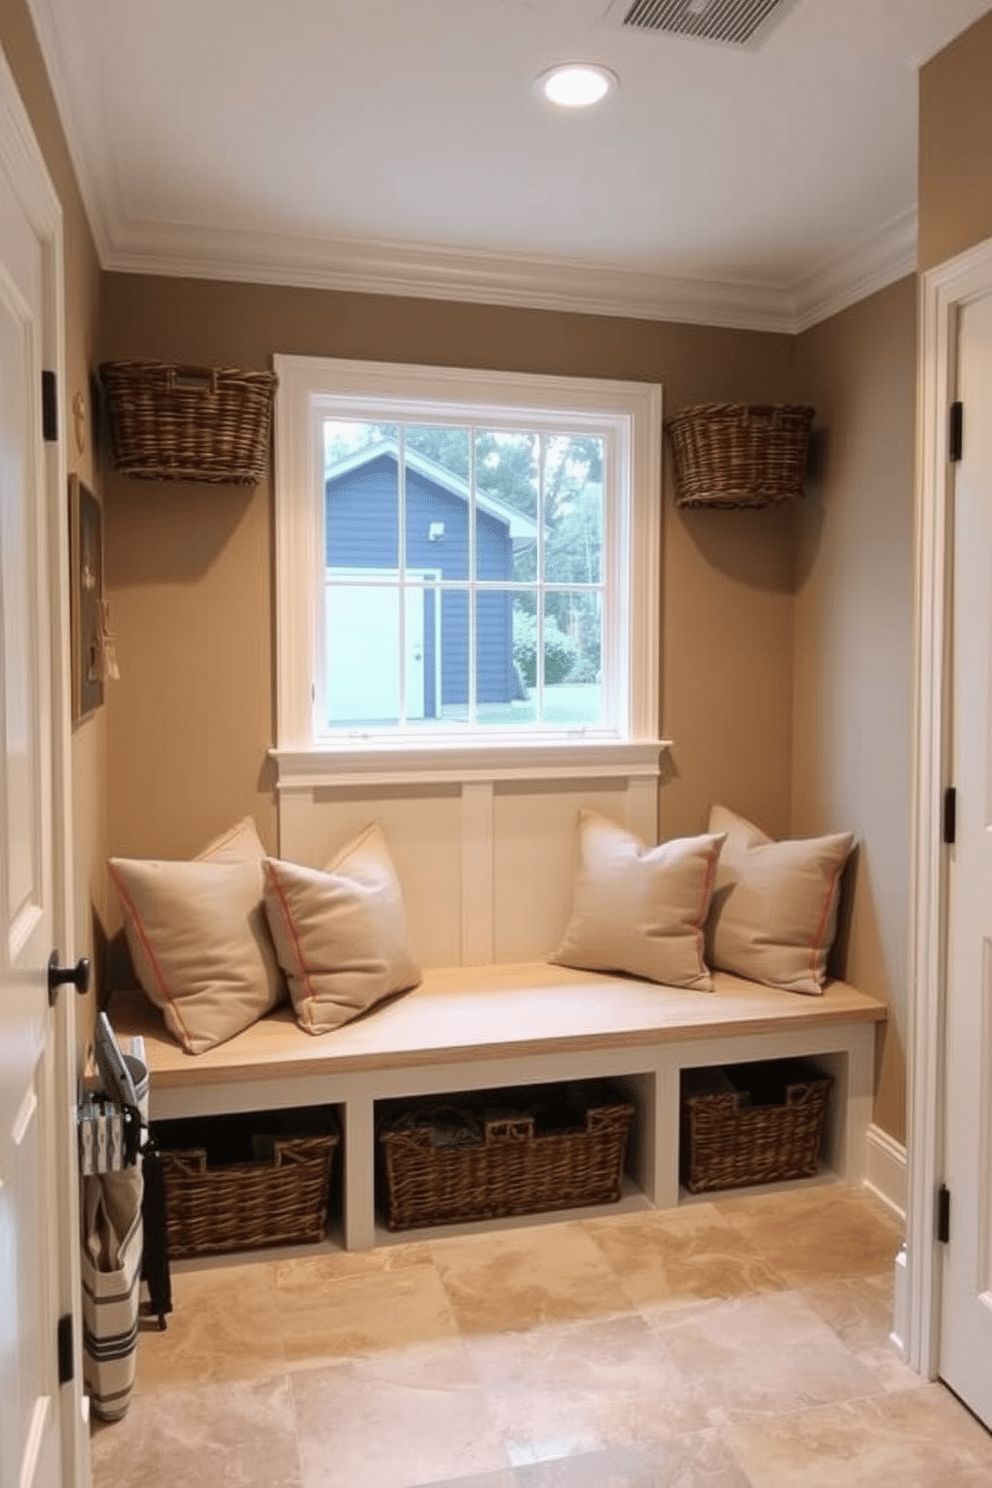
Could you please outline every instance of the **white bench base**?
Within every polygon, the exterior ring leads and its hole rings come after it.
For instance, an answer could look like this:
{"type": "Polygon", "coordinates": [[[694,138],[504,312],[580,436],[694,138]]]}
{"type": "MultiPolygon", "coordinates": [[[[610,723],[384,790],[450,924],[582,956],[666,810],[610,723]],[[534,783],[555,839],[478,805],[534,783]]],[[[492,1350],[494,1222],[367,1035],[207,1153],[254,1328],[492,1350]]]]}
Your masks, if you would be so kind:
{"type": "Polygon", "coordinates": [[[608,1076],[632,1098],[636,1107],[629,1172],[649,1205],[665,1209],[678,1204],[679,1073],[684,1069],[783,1057],[811,1057],[835,1079],[826,1146],[829,1166],[844,1181],[857,1184],[863,1178],[867,1130],[872,1116],[875,1027],[887,1017],[885,1005],[842,982],[831,982],[821,998],[777,991],[722,973],[715,974],[712,994],[536,963],[429,970],[421,986],[333,1033],[314,1038],[299,1030],[287,1006],[223,1045],[199,1056],[187,1056],[165,1031],[158,1013],[140,993],[116,994],[109,1012],[118,1037],[143,1036],[150,1073],[151,1121],[322,1104],[337,1105],[342,1125],[344,1245],[349,1251],[376,1245],[374,1108],[377,1100],[608,1076]]]}

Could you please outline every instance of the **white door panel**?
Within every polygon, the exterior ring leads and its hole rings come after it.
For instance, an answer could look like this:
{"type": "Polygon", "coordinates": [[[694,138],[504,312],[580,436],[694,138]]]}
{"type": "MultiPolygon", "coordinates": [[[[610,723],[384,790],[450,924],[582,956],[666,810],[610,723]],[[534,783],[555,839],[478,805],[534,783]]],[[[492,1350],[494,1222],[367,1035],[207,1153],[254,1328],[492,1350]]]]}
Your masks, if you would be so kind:
{"type": "Polygon", "coordinates": [[[59,1382],[56,1337],[62,1282],[59,1246],[76,1242],[59,1228],[74,1167],[67,1170],[65,1117],[56,1097],[62,1022],[49,1006],[46,972],[57,928],[65,923],[64,907],[55,900],[53,798],[50,477],[41,436],[41,350],[46,311],[43,245],[9,176],[0,168],[0,889],[0,1488],[58,1488],[75,1454],[62,1449],[63,1398],[59,1382]]]}
{"type": "Polygon", "coordinates": [[[947,1049],[945,1179],[951,1195],[950,1241],[944,1249],[941,1294],[940,1374],[984,1422],[992,1426],[992,416],[992,294],[963,307],[959,329],[958,396],[964,405],[964,448],[954,478],[951,742],[951,777],[957,789],[956,841],[948,857],[947,1049]]]}

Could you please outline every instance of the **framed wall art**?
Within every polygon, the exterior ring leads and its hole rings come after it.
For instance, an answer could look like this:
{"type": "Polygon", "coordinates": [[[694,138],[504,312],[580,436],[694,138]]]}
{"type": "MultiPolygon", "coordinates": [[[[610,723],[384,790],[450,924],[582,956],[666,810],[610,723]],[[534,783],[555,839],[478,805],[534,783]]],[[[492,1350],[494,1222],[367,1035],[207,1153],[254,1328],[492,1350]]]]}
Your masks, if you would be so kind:
{"type": "Polygon", "coordinates": [[[106,640],[106,614],[104,597],[102,505],[97,495],[75,474],[69,477],[70,602],[72,676],[72,715],[74,723],[84,718],[103,703],[105,679],[107,675],[106,640]]]}

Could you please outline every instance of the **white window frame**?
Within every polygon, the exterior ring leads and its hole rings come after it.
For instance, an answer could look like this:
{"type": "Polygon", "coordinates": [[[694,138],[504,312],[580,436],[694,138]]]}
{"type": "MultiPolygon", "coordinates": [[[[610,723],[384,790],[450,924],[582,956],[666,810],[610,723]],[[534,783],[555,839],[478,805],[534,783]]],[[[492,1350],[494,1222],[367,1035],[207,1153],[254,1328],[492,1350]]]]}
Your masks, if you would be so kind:
{"type": "Polygon", "coordinates": [[[311,786],[342,781],[380,783],[412,776],[429,780],[657,775],[662,740],[657,737],[659,701],[662,389],[655,384],[278,355],[273,362],[279,380],[275,414],[276,675],[277,741],[274,751],[280,785],[311,786]],[[604,680],[620,692],[607,700],[613,715],[609,728],[441,731],[314,732],[320,640],[314,620],[316,586],[324,582],[324,505],[313,497],[323,483],[322,421],[326,416],[385,421],[424,422],[477,420],[495,424],[510,416],[547,421],[549,431],[568,425],[582,432],[613,431],[616,455],[612,486],[631,495],[618,512],[604,513],[604,565],[613,565],[608,584],[617,609],[609,622],[604,616],[604,680]]]}

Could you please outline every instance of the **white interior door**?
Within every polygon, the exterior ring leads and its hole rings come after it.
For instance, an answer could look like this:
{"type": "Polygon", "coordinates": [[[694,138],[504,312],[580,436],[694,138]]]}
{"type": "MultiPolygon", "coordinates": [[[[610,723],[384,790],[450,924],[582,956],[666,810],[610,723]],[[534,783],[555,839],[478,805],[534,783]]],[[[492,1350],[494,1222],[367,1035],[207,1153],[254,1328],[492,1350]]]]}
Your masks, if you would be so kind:
{"type": "Polygon", "coordinates": [[[3,849],[0,861],[0,1392],[4,1421],[0,1442],[0,1480],[5,1488],[56,1485],[61,1477],[56,1331],[59,1307],[55,1141],[55,1029],[46,989],[46,968],[54,936],[50,720],[50,640],[47,624],[47,540],[38,397],[41,376],[39,319],[41,268],[38,245],[5,179],[0,179],[0,562],[0,806],[3,849]]]}
{"type": "Polygon", "coordinates": [[[991,293],[962,307],[959,324],[958,396],[964,407],[964,436],[953,484],[953,574],[951,700],[951,776],[957,791],[956,841],[949,854],[944,1175],[950,1194],[949,1242],[943,1249],[939,1373],[976,1414],[992,1427],[992,297],[991,293]]]}
{"type": "MultiPolygon", "coordinates": [[[[404,589],[404,617],[402,651],[400,645],[400,590],[398,585],[333,584],[334,575],[341,573],[352,581],[361,570],[329,570],[325,594],[325,669],[328,722],[334,723],[395,721],[400,715],[401,690],[405,687],[406,719],[423,719],[425,706],[424,591],[415,587],[404,589]]],[[[376,571],[376,577],[395,577],[395,573],[376,571]]]]}

